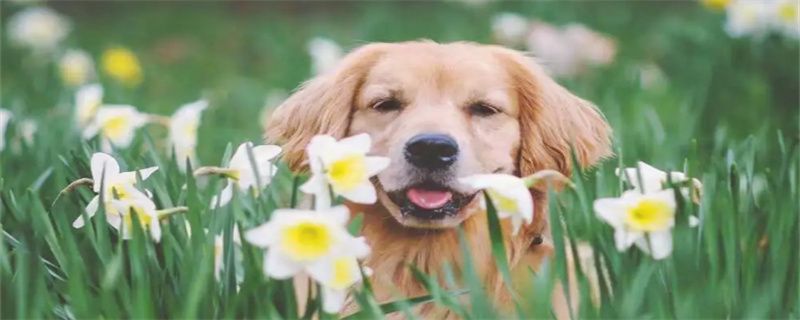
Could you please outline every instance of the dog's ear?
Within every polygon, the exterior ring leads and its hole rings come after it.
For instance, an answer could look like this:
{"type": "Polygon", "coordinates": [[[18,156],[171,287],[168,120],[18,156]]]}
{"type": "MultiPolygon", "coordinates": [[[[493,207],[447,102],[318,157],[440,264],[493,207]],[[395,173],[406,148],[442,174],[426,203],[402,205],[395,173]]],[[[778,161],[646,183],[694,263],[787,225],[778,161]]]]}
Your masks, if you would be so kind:
{"type": "Polygon", "coordinates": [[[302,169],[306,166],[305,155],[305,148],[314,135],[323,134],[329,134],[338,139],[343,137],[347,133],[354,99],[369,69],[385,50],[386,44],[371,44],[362,47],[347,55],[334,70],[311,79],[302,85],[284,102],[274,110],[270,116],[266,126],[266,137],[267,141],[281,144],[284,150],[283,159],[291,169],[297,171],[302,169]]]}
{"type": "Polygon", "coordinates": [[[572,169],[572,151],[581,166],[591,166],[603,158],[611,155],[610,128],[604,118],[593,104],[574,95],[558,84],[533,60],[516,51],[503,48],[495,48],[496,53],[507,67],[517,90],[517,101],[520,109],[519,117],[521,136],[520,149],[518,157],[518,168],[522,177],[547,168],[555,170],[570,176],[572,169]]]}

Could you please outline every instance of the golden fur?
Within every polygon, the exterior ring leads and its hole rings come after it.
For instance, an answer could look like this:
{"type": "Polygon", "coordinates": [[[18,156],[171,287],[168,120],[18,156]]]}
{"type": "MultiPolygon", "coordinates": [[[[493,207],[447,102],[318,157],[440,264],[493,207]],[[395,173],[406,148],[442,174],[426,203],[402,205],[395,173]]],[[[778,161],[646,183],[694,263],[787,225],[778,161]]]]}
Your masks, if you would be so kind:
{"type": "MultiPolygon", "coordinates": [[[[364,212],[363,234],[373,250],[365,264],[375,271],[372,280],[378,298],[384,300],[425,294],[425,290],[415,280],[408,267],[412,263],[422,271],[437,274],[446,263],[459,273],[462,259],[455,225],[463,226],[478,273],[498,303],[508,299],[492,260],[485,215],[475,201],[463,209],[458,218],[434,229],[415,227],[417,222],[405,221],[398,215],[396,206],[387,199],[385,189],[394,189],[407,183],[408,169],[401,161],[396,161],[400,147],[413,134],[433,130],[445,131],[456,138],[464,153],[456,170],[459,176],[478,173],[501,172],[523,176],[545,169],[552,169],[570,175],[572,151],[582,166],[590,166],[610,154],[610,129],[602,116],[591,103],[577,97],[551,79],[535,62],[516,51],[501,47],[464,43],[441,44],[424,41],[369,44],[356,50],[343,59],[335,70],[310,80],[274,111],[267,126],[267,139],[284,145],[283,158],[293,170],[306,170],[305,147],[315,134],[329,134],[337,138],[365,132],[373,137],[373,153],[392,158],[392,165],[375,180],[380,200],[374,205],[347,204],[354,212],[364,212]],[[464,116],[462,105],[471,99],[485,99],[500,107],[502,114],[487,119],[464,116]],[[388,93],[401,95],[406,106],[401,113],[386,115],[369,109],[370,101],[388,93]]],[[[510,266],[517,271],[536,267],[552,250],[547,244],[535,245],[534,238],[548,236],[545,192],[532,190],[535,210],[534,221],[512,237],[507,223],[503,225],[510,266]]],[[[427,304],[416,309],[424,316],[446,316],[427,304]]]]}

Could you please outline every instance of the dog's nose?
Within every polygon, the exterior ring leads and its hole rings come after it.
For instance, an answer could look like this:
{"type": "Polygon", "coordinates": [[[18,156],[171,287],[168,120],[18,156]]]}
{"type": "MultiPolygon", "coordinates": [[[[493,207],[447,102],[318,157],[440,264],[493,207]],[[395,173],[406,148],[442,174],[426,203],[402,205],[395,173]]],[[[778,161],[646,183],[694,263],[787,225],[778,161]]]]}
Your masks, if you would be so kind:
{"type": "Polygon", "coordinates": [[[441,134],[420,134],[411,138],[406,144],[404,153],[406,160],[417,167],[429,169],[442,169],[451,165],[456,161],[459,150],[457,142],[449,135],[441,134]]]}

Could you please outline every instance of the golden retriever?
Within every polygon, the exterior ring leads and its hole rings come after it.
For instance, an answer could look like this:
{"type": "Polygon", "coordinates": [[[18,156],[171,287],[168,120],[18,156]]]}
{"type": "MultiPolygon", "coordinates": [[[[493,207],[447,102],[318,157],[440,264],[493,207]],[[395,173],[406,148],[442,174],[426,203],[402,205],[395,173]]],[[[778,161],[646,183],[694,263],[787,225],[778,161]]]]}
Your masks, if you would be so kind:
{"type": "MultiPolygon", "coordinates": [[[[486,218],[475,193],[458,184],[457,178],[480,173],[504,173],[525,176],[544,169],[552,169],[570,175],[573,149],[580,164],[588,167],[610,154],[610,130],[604,118],[592,104],[574,95],[551,79],[533,60],[516,51],[497,46],[461,42],[442,44],[426,41],[368,44],[347,55],[334,70],[308,81],[275,110],[267,125],[267,139],[284,145],[284,159],[293,170],[305,170],[305,148],[314,134],[329,134],[338,138],[366,132],[373,138],[372,154],[390,157],[391,165],[373,180],[380,199],[375,205],[347,204],[353,213],[364,213],[363,233],[373,250],[365,264],[374,270],[371,280],[378,298],[384,301],[426,294],[425,290],[415,279],[407,265],[412,264],[424,272],[435,274],[447,263],[458,273],[462,261],[456,227],[463,227],[479,275],[496,302],[508,301],[508,296],[492,258],[486,218]]],[[[549,252],[545,191],[531,190],[535,205],[535,220],[513,237],[507,223],[503,225],[510,266],[521,273],[536,267],[549,252]]],[[[448,316],[447,312],[424,304],[415,311],[425,316],[448,316]]]]}

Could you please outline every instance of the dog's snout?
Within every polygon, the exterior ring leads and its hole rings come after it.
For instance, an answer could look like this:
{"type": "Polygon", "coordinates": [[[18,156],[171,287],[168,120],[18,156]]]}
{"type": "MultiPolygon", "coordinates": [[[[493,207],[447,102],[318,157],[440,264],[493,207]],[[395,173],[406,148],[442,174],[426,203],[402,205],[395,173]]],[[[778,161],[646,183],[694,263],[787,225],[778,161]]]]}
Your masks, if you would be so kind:
{"type": "Polygon", "coordinates": [[[459,149],[457,142],[451,136],[443,134],[419,134],[413,137],[405,144],[405,159],[415,166],[428,169],[442,169],[450,166],[457,160],[459,149]]]}

